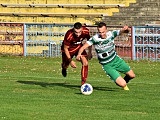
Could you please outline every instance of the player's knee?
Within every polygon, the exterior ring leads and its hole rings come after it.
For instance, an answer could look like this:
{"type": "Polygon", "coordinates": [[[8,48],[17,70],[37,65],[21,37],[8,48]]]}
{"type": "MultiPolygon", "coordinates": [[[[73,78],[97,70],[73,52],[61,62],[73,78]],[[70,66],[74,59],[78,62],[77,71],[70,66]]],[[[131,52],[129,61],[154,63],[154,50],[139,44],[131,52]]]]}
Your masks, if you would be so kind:
{"type": "Polygon", "coordinates": [[[84,61],[86,62],[83,62],[83,66],[88,66],[88,61],[84,61]]]}
{"type": "Polygon", "coordinates": [[[128,75],[131,79],[135,78],[135,75],[133,71],[131,70],[125,75],[128,75]]]}
{"type": "Polygon", "coordinates": [[[88,61],[87,60],[83,60],[82,63],[83,66],[88,66],[88,61]]]}
{"type": "Polygon", "coordinates": [[[130,78],[133,78],[131,79],[135,78],[135,74],[134,73],[130,75],[130,78]]]}

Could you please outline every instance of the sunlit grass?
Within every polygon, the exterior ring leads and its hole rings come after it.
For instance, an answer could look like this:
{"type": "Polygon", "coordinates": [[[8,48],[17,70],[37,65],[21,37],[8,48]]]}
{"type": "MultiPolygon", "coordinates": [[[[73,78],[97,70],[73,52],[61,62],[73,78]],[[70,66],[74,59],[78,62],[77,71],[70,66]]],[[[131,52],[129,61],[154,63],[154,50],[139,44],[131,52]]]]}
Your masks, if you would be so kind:
{"type": "Polygon", "coordinates": [[[80,93],[80,73],[81,65],[77,61],[77,68],[73,69],[69,66],[68,72],[68,76],[65,78],[62,77],[61,72],[61,58],[47,58],[29,57],[25,57],[1,56],[0,59],[0,103],[1,107],[0,112],[0,119],[13,120],[98,120],[96,119],[105,120],[159,120],[160,116],[160,95],[159,97],[160,89],[159,90],[160,82],[160,62],[156,62],[142,61],[138,62],[134,61],[127,61],[136,74],[136,78],[128,84],[130,91],[124,91],[113,83],[106,75],[102,69],[96,58],[90,61],[89,62],[89,73],[87,82],[93,85],[94,91],[90,96],[85,96],[80,93]]]}

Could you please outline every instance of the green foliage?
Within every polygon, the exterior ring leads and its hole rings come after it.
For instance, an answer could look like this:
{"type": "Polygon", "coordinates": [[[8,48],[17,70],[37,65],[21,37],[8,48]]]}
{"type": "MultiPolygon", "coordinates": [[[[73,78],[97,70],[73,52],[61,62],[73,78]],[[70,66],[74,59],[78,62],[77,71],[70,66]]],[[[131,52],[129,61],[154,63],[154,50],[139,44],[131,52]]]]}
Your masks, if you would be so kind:
{"type": "Polygon", "coordinates": [[[142,61],[138,62],[134,61],[127,61],[136,74],[136,78],[128,84],[130,91],[125,91],[120,88],[113,83],[106,75],[102,69],[101,66],[96,59],[89,60],[89,68],[88,83],[92,84],[94,89],[93,93],[89,96],[82,95],[80,92],[80,76],[81,64],[77,62],[77,68],[73,69],[69,66],[68,72],[68,76],[65,78],[62,77],[61,72],[61,58],[48,58],[26,57],[0,56],[0,103],[1,107],[0,112],[0,119],[9,120],[98,120],[96,119],[105,120],[158,120],[160,117],[160,94],[159,96],[160,90],[159,88],[160,84],[160,77],[159,73],[160,69],[160,62],[156,62],[142,61]]]}

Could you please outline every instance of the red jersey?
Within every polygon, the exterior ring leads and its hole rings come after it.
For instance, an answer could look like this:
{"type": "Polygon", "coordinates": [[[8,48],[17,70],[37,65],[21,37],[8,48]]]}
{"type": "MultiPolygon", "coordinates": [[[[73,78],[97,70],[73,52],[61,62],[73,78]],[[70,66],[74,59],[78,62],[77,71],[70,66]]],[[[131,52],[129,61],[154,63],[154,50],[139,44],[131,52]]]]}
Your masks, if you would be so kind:
{"type": "Polygon", "coordinates": [[[69,46],[69,50],[68,48],[69,52],[70,52],[74,51],[78,49],[83,45],[82,42],[85,38],[86,39],[89,40],[90,38],[89,29],[85,28],[87,27],[82,27],[82,32],[80,36],[78,38],[74,33],[74,28],[68,30],[65,35],[64,40],[63,40],[61,49],[63,52],[64,48],[64,44],[65,45],[69,46]]]}

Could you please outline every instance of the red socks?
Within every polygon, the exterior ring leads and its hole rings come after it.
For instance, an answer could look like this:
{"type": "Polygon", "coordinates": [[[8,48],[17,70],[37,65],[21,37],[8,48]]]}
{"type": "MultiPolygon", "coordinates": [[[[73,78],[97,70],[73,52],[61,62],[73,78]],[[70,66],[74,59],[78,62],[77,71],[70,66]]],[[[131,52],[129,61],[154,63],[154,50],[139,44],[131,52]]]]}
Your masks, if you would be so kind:
{"type": "Polygon", "coordinates": [[[88,65],[86,66],[82,66],[81,71],[81,84],[82,86],[85,82],[86,83],[87,78],[88,74],[88,65]]]}

